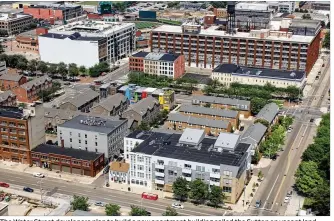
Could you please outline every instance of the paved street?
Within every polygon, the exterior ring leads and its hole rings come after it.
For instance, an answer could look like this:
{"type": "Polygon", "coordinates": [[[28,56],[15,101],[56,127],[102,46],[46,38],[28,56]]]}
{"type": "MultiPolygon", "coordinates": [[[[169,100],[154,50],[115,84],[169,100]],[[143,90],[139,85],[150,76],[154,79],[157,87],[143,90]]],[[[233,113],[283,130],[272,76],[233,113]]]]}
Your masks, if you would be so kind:
{"type": "MultiPolygon", "coordinates": [[[[69,197],[75,195],[88,196],[90,200],[99,201],[106,203],[114,203],[124,207],[130,208],[131,205],[141,205],[153,214],[161,215],[165,211],[166,207],[172,204],[173,200],[163,199],[158,199],[158,201],[141,200],[140,195],[136,194],[96,187],[93,185],[87,185],[72,183],[51,178],[44,178],[42,188],[50,193],[47,195],[56,196],[62,194],[69,197]]],[[[0,170],[0,182],[5,182],[11,185],[25,186],[29,186],[37,191],[40,188],[39,179],[28,174],[22,173],[19,174],[9,170],[0,170]]],[[[213,215],[220,216],[226,212],[221,209],[215,209],[204,206],[196,206],[190,203],[184,203],[185,209],[178,210],[179,214],[185,216],[211,216],[213,215]]]]}
{"type": "Polygon", "coordinates": [[[316,125],[310,122],[310,118],[321,118],[321,113],[317,112],[327,99],[326,95],[328,91],[330,83],[329,79],[330,75],[329,66],[329,62],[319,80],[320,81],[314,82],[312,94],[305,98],[302,106],[294,112],[295,116],[295,120],[293,126],[293,131],[288,135],[284,151],[280,153],[277,161],[272,163],[268,172],[268,174],[263,183],[260,187],[255,196],[250,208],[246,213],[247,214],[263,216],[280,215],[284,215],[286,209],[286,205],[284,205],[284,199],[287,193],[292,190],[292,187],[294,183],[294,175],[301,160],[302,153],[312,141],[316,131],[316,125]],[[261,200],[262,204],[259,210],[255,208],[255,204],[256,200],[261,200]]]}

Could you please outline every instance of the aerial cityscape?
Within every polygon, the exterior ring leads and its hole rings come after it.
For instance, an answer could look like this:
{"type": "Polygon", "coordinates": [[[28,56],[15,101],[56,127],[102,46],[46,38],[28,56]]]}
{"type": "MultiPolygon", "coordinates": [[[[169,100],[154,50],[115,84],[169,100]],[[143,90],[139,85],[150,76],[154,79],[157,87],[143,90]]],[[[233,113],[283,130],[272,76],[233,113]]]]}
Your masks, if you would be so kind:
{"type": "Polygon", "coordinates": [[[0,1],[0,216],[223,216],[330,216],[330,1],[164,1],[0,1]]]}

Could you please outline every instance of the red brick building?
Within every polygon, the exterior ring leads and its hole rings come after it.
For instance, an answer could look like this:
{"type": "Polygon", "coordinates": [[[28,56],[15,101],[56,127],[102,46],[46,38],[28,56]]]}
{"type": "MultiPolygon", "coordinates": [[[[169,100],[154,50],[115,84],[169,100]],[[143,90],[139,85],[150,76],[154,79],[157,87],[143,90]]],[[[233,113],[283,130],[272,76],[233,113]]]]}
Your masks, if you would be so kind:
{"type": "Polygon", "coordinates": [[[33,51],[38,52],[38,37],[39,35],[43,35],[48,33],[48,29],[46,28],[40,27],[38,28],[30,31],[24,32],[16,36],[17,47],[28,51],[33,51]]]}
{"type": "Polygon", "coordinates": [[[0,89],[4,91],[10,90],[26,83],[27,83],[27,79],[25,76],[17,74],[7,74],[9,73],[0,76],[0,89]]]}
{"type": "Polygon", "coordinates": [[[179,54],[167,53],[163,53],[145,52],[141,51],[133,55],[129,58],[129,71],[137,71],[142,72],[153,75],[169,77],[175,79],[182,77],[185,73],[185,60],[183,55],[179,54]]]}
{"type": "Polygon", "coordinates": [[[8,90],[2,93],[1,91],[0,94],[0,106],[16,106],[16,96],[12,91],[8,90]]]}
{"type": "Polygon", "coordinates": [[[52,86],[52,79],[47,76],[42,76],[44,77],[37,78],[33,80],[21,85],[17,87],[12,90],[15,95],[17,96],[17,100],[20,102],[24,102],[31,103],[38,100],[39,99],[38,94],[40,91],[50,89],[52,86]]]}
{"type": "Polygon", "coordinates": [[[69,148],[65,148],[54,145],[41,144],[34,148],[31,152],[31,162],[33,165],[45,168],[49,168],[52,170],[76,174],[84,175],[94,177],[104,168],[104,153],[100,153],[90,152],[83,150],[69,148]]]}
{"type": "Polygon", "coordinates": [[[220,64],[225,63],[236,64],[241,66],[288,70],[293,70],[310,72],[319,55],[320,39],[320,31],[315,32],[313,36],[295,35],[291,32],[273,31],[265,29],[261,30],[252,30],[248,33],[244,32],[237,32],[233,34],[229,34],[215,26],[205,29],[198,24],[186,23],[180,27],[167,25],[163,25],[151,31],[151,51],[159,50],[167,52],[171,51],[184,55],[187,66],[213,69],[220,64]]]}

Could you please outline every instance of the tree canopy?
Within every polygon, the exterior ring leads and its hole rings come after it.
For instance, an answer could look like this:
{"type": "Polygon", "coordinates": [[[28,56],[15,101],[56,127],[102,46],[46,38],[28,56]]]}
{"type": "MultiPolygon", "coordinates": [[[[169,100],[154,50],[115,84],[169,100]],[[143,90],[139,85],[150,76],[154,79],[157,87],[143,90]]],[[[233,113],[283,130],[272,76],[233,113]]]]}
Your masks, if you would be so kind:
{"type": "Polygon", "coordinates": [[[208,194],[208,185],[203,182],[203,181],[199,179],[193,180],[195,181],[190,182],[189,187],[190,191],[189,192],[190,198],[194,200],[197,203],[202,203],[206,198],[207,200],[208,194]]]}
{"type": "Polygon", "coordinates": [[[137,206],[132,205],[131,208],[131,210],[129,214],[131,216],[147,216],[148,214],[147,210],[143,208],[141,208],[137,206]]]}
{"type": "Polygon", "coordinates": [[[112,203],[108,204],[105,207],[105,211],[107,216],[119,216],[121,215],[120,210],[120,206],[119,206],[115,204],[110,204],[112,203]]]}
{"type": "Polygon", "coordinates": [[[88,201],[89,200],[88,197],[74,195],[73,198],[73,202],[72,200],[71,205],[73,210],[77,210],[88,211],[89,206],[88,201]]]}
{"type": "Polygon", "coordinates": [[[208,199],[210,203],[211,204],[215,207],[217,207],[221,204],[223,203],[224,195],[222,192],[222,188],[217,186],[213,186],[209,189],[211,189],[209,195],[208,194],[208,199]]]}
{"type": "Polygon", "coordinates": [[[189,189],[188,186],[188,182],[185,178],[181,177],[178,177],[173,184],[172,187],[175,199],[176,198],[182,200],[182,199],[186,199],[188,197],[188,193],[189,189]]]}
{"type": "Polygon", "coordinates": [[[329,30],[326,34],[324,39],[323,42],[322,46],[327,49],[330,49],[330,32],[329,30]]]}
{"type": "Polygon", "coordinates": [[[169,205],[166,209],[166,211],[161,215],[166,216],[178,216],[178,215],[177,211],[173,208],[172,209],[169,205]]]}

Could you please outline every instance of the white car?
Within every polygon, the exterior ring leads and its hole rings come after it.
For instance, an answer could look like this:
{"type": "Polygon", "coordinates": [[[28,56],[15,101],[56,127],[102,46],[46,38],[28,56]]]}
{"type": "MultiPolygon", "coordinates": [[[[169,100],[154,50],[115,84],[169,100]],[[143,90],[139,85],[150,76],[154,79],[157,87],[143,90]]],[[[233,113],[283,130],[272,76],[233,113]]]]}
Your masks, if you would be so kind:
{"type": "Polygon", "coordinates": [[[33,175],[34,177],[43,178],[45,177],[44,174],[40,173],[33,173],[33,175]]]}
{"type": "Polygon", "coordinates": [[[287,196],[286,198],[285,196],[284,203],[288,203],[290,201],[290,197],[287,196]]]}
{"type": "Polygon", "coordinates": [[[185,207],[181,204],[179,203],[173,203],[172,206],[173,208],[182,209],[185,207]]]}

